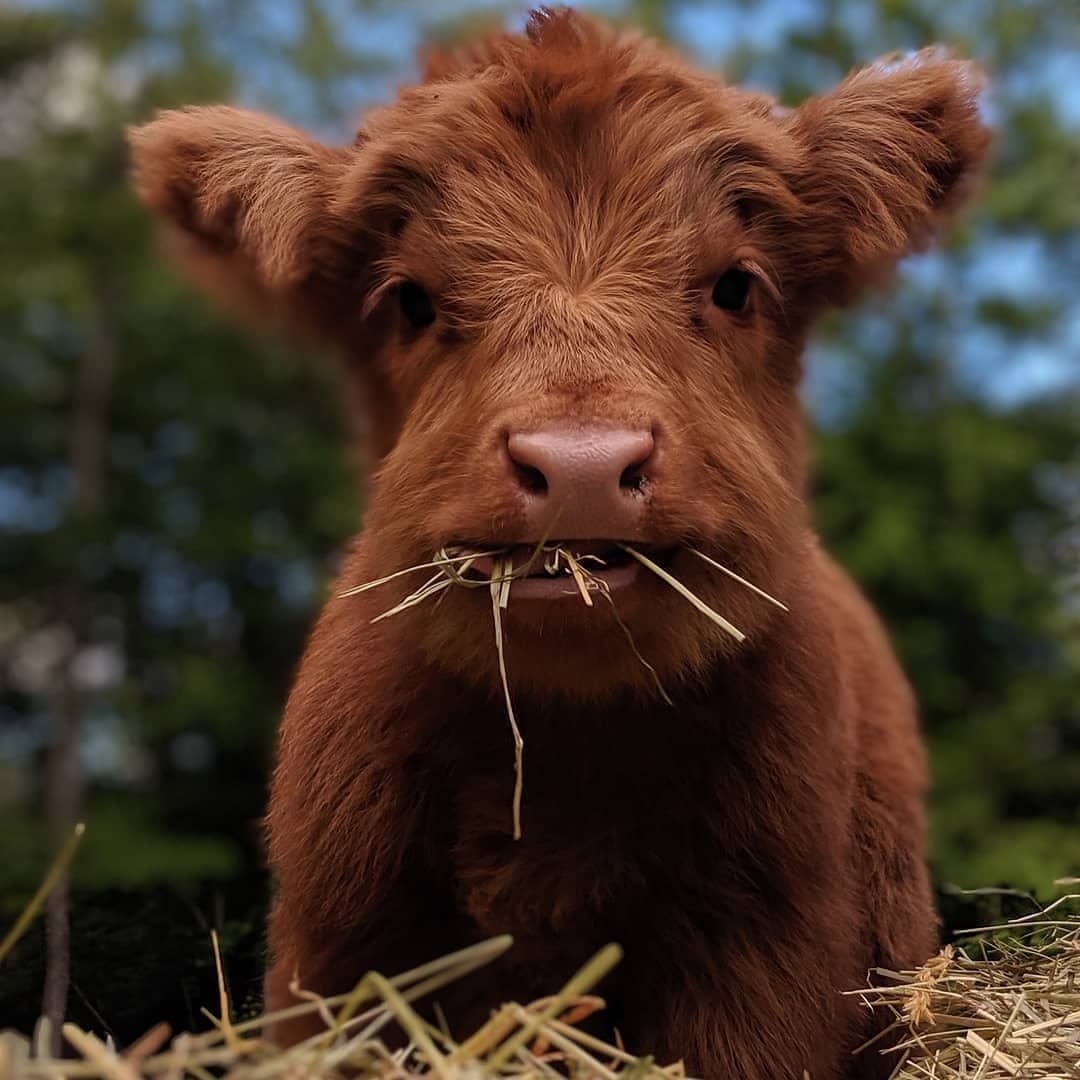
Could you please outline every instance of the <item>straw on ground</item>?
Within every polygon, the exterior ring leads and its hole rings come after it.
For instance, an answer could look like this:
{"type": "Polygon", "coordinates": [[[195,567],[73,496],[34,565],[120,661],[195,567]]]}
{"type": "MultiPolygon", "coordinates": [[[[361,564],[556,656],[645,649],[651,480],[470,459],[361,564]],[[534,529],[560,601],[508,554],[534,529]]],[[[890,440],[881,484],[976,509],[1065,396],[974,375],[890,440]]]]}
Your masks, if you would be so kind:
{"type": "Polygon", "coordinates": [[[991,940],[976,939],[962,947],[947,946],[917,971],[901,973],[878,969],[879,987],[855,992],[870,1007],[889,1009],[894,1019],[890,1034],[900,1036],[891,1054],[903,1080],[1005,1080],[1077,1080],[1080,1076],[1080,914],[1076,905],[1080,896],[1069,895],[1033,915],[1006,923],[1007,936],[1001,936],[1001,927],[977,929],[997,931],[991,940]]]}

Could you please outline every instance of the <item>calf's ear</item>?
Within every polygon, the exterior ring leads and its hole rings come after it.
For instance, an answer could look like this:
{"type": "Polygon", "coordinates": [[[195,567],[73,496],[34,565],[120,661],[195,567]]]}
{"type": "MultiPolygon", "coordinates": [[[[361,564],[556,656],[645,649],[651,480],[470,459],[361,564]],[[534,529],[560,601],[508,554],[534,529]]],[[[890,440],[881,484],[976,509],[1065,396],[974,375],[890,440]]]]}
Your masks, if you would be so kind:
{"type": "Polygon", "coordinates": [[[885,57],[851,75],[830,93],[808,100],[787,118],[804,162],[796,182],[806,211],[808,289],[825,302],[842,303],[888,272],[900,257],[931,242],[949,217],[972,193],[988,152],[990,135],[979,112],[984,80],[975,65],[951,57],[945,50],[933,47],[903,58],[885,57]]]}
{"type": "Polygon", "coordinates": [[[319,322],[318,312],[340,285],[352,252],[347,226],[332,211],[333,196],[356,150],[326,147],[286,124],[255,112],[220,106],[172,110],[129,132],[133,186],[138,197],[166,226],[171,252],[207,292],[250,315],[265,319],[284,315],[286,322],[319,322]]]}

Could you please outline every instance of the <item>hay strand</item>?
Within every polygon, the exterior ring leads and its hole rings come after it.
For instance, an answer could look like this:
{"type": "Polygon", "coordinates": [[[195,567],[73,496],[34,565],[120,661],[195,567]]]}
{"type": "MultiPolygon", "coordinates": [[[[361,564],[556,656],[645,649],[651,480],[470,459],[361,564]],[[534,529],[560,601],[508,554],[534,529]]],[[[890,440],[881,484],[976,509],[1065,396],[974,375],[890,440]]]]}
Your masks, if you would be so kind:
{"type": "Polygon", "coordinates": [[[440,573],[435,575],[412,593],[391,608],[370,620],[372,625],[400,613],[423,602],[431,596],[449,587],[453,582],[440,573]]]}
{"type": "Polygon", "coordinates": [[[59,851],[40,886],[22,912],[11,929],[0,943],[0,964],[28,928],[51,892],[70,865],[82,841],[86,826],[80,822],[75,825],[71,835],[59,851]]]}
{"type": "Polygon", "coordinates": [[[612,943],[604,948],[570,978],[561,991],[538,1013],[528,1018],[519,1030],[490,1055],[486,1063],[489,1070],[496,1073],[506,1065],[515,1053],[537,1034],[542,1025],[559,1015],[573,999],[587,993],[618,964],[622,957],[622,949],[612,943]]]}
{"type": "Polygon", "coordinates": [[[512,833],[515,841],[522,837],[521,810],[523,791],[523,761],[524,741],[516,718],[510,693],[505,654],[502,620],[502,613],[508,601],[510,585],[509,577],[503,578],[503,559],[496,557],[490,583],[495,643],[500,677],[506,708],[513,736],[515,777],[512,805],[512,833]]]}
{"type": "Polygon", "coordinates": [[[363,593],[420,570],[436,568],[443,568],[448,565],[466,562],[475,558],[475,555],[467,554],[452,556],[443,548],[432,561],[408,567],[357,586],[351,587],[338,593],[338,598],[346,598],[363,593]]]}
{"type": "Polygon", "coordinates": [[[741,643],[745,640],[745,635],[736,627],[703,601],[680,581],[647,556],[628,545],[619,543],[619,547],[630,555],[672,588],[715,624],[741,643]]]}
{"type": "Polygon", "coordinates": [[[688,550],[713,567],[736,581],[782,610],[786,612],[790,609],[782,602],[741,576],[696,548],[690,547],[688,550]]]}
{"type": "Polygon", "coordinates": [[[593,607],[593,602],[586,581],[585,573],[577,559],[573,554],[560,547],[555,554],[563,553],[576,585],[586,606],[593,607]]]}
{"type": "Polygon", "coordinates": [[[660,698],[669,706],[674,707],[674,702],[666,691],[654,666],[641,653],[629,628],[619,613],[609,589],[605,587],[599,591],[609,603],[614,620],[621,630],[631,650],[638,661],[649,673],[660,698]]]}

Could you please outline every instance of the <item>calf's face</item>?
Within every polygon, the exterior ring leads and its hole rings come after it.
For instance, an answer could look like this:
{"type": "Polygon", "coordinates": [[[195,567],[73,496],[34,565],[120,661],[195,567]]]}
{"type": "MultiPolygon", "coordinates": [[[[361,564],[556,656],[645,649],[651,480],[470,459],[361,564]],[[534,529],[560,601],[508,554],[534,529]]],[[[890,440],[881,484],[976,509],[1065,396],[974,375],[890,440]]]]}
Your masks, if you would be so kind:
{"type": "MultiPolygon", "coordinates": [[[[367,568],[380,575],[428,560],[441,548],[509,551],[519,566],[544,537],[585,558],[611,602],[586,607],[571,580],[535,573],[514,583],[505,617],[514,680],[581,697],[650,682],[623,632],[665,678],[691,675],[739,644],[618,545],[629,544],[681,581],[754,640],[782,613],[692,552],[697,549],[780,598],[800,575],[810,538],[803,501],[803,425],[797,393],[802,346],[813,318],[828,305],[843,303],[927,238],[963,197],[987,147],[972,69],[935,51],[877,63],[793,111],[695,73],[652,44],[567,14],[538,13],[524,36],[492,38],[464,55],[433,57],[427,80],[372,117],[351,148],[328,148],[267,117],[219,107],[168,113],[132,134],[137,191],[170,224],[178,254],[212,292],[264,317],[274,316],[333,343],[367,406],[375,468],[366,528],[367,568]]],[[[491,682],[491,597],[482,589],[451,589],[434,614],[419,608],[411,630],[439,665],[491,682]]],[[[493,563],[481,558],[468,573],[481,580],[493,563]]]]}

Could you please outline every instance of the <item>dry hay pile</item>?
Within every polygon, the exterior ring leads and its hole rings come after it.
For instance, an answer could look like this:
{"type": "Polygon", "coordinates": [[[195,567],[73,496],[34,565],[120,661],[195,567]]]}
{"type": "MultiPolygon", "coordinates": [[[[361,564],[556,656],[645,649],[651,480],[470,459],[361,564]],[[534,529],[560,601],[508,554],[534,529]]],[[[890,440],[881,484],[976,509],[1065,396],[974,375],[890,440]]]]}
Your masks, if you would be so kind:
{"type": "Polygon", "coordinates": [[[964,948],[947,946],[915,973],[876,972],[885,984],[872,991],[857,992],[867,1006],[892,1009],[896,1019],[890,1031],[898,1034],[896,1080],[1004,1080],[1009,1077],[1036,1080],[1080,1080],[1080,922],[1075,895],[1062,898],[1044,910],[1006,924],[1007,933],[1001,934],[1002,927],[985,927],[976,932],[994,933],[991,939],[975,939],[964,948]]]}
{"type": "MultiPolygon", "coordinates": [[[[620,959],[617,946],[604,949],[555,996],[526,1006],[507,1004],[465,1042],[455,1042],[442,1026],[422,1020],[412,1003],[493,960],[511,944],[499,937],[390,979],[370,973],[351,994],[325,999],[299,991],[300,1002],[284,1012],[233,1024],[219,964],[220,1018],[206,1012],[214,1027],[208,1033],[172,1037],[161,1024],[121,1054],[92,1033],[65,1024],[64,1035],[77,1057],[57,1061],[48,1055],[49,1030],[43,1022],[32,1040],[9,1033],[0,1036],[0,1080],[124,1080],[225,1077],[229,1080],[265,1080],[352,1077],[368,1080],[422,1076],[456,1080],[544,1080],[561,1076],[580,1080],[671,1080],[685,1075],[680,1063],[663,1066],[596,1039],[574,1026],[604,1005],[590,990],[620,959]],[[325,1022],[326,1031],[289,1050],[280,1051],[259,1037],[267,1020],[316,1012],[325,1022]],[[395,1021],[411,1040],[406,1048],[392,1052],[383,1041],[384,1030],[395,1021]]],[[[892,1051],[895,1080],[1001,1080],[1005,1078],[1080,1079],[1080,915],[1061,914],[1070,896],[1038,914],[1008,924],[1008,936],[946,948],[915,973],[876,972],[883,986],[854,992],[868,1007],[892,1010],[900,1045],[892,1051]]]]}
{"type": "Polygon", "coordinates": [[[128,1080],[226,1077],[230,1080],[299,1080],[303,1078],[392,1078],[421,1076],[454,1080],[492,1080],[504,1077],[539,1080],[551,1077],[671,1080],[686,1075],[678,1064],[664,1068],[586,1034],[575,1025],[604,1006],[602,1000],[587,993],[620,959],[620,949],[608,945],[570,980],[561,993],[525,1006],[506,1004],[479,1030],[458,1044],[442,1026],[426,1022],[410,1004],[498,957],[512,944],[506,937],[479,944],[390,979],[371,972],[347,995],[327,999],[297,989],[299,1005],[243,1023],[232,1023],[219,960],[220,1018],[204,1010],[213,1027],[208,1033],[171,1037],[167,1025],[159,1025],[121,1054],[109,1044],[69,1023],[62,1034],[79,1057],[59,1060],[49,1055],[50,1028],[41,1021],[32,1040],[8,1032],[0,1036],[0,1080],[128,1080]],[[279,1050],[260,1037],[260,1029],[271,1020],[317,1013],[325,1022],[325,1031],[287,1050],[279,1050]],[[382,1039],[384,1030],[394,1023],[405,1031],[409,1045],[392,1052],[382,1039]]]}

